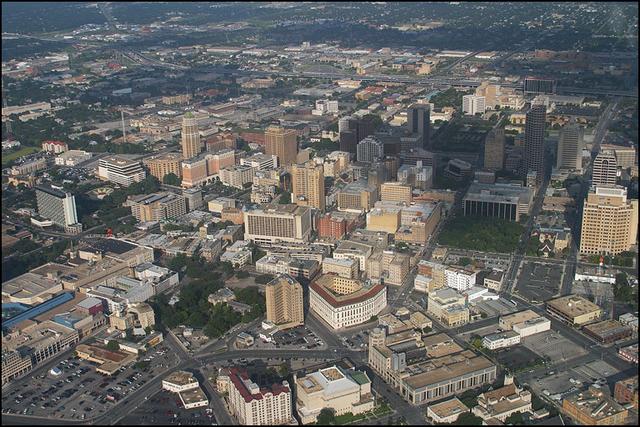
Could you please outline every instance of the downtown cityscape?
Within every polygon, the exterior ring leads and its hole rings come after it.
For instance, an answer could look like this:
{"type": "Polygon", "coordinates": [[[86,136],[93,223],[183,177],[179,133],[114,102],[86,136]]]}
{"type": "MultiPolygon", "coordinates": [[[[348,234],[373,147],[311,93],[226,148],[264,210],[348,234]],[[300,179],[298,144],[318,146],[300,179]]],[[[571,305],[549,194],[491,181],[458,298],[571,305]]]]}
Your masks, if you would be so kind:
{"type": "Polygon", "coordinates": [[[2,11],[2,425],[638,425],[638,3],[625,2],[6,2],[2,11]]]}

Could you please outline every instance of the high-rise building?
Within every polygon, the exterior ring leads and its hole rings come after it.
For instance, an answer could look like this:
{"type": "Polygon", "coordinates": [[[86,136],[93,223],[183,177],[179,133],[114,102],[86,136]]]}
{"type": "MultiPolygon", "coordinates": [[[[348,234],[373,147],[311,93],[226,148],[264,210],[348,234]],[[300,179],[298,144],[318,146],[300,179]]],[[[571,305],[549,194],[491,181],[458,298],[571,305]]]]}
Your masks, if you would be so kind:
{"type": "Polygon", "coordinates": [[[64,228],[69,231],[76,231],[81,230],[82,226],[78,222],[75,198],[71,193],[59,191],[50,187],[40,186],[36,186],[36,198],[38,210],[38,214],[46,218],[51,220],[54,224],[64,228]]]}
{"type": "Polygon", "coordinates": [[[384,147],[383,143],[373,136],[368,136],[357,143],[357,161],[360,162],[371,163],[377,159],[381,159],[384,155],[384,147]]]}
{"type": "Polygon", "coordinates": [[[150,173],[162,182],[165,176],[171,173],[175,174],[179,179],[182,175],[181,163],[183,159],[181,153],[167,153],[165,154],[144,159],[143,162],[149,169],[150,173]]]}
{"type": "Polygon", "coordinates": [[[154,221],[158,221],[171,218],[176,218],[183,215],[187,212],[185,197],[169,192],[161,192],[159,193],[138,195],[134,196],[130,196],[125,205],[131,207],[132,214],[139,222],[154,221]]]}
{"type": "Polygon", "coordinates": [[[278,326],[280,330],[296,327],[304,324],[303,288],[296,280],[287,275],[280,275],[267,284],[265,289],[266,303],[266,319],[272,322],[278,326]]]}
{"type": "Polygon", "coordinates": [[[343,130],[340,130],[340,151],[348,152],[353,154],[357,154],[357,144],[362,140],[375,132],[375,125],[370,117],[365,117],[360,119],[344,118],[339,123],[339,130],[341,125],[343,130]]]}
{"type": "Polygon", "coordinates": [[[582,169],[583,132],[583,128],[575,124],[569,124],[562,128],[558,144],[556,168],[561,169],[566,169],[579,171],[583,170],[582,169]]]}
{"type": "Polygon", "coordinates": [[[636,150],[631,144],[627,145],[602,144],[600,147],[601,151],[607,150],[611,150],[615,153],[616,161],[618,167],[624,169],[634,166],[637,162],[637,155],[636,150]]]}
{"type": "Polygon", "coordinates": [[[555,93],[556,85],[555,80],[550,79],[546,79],[531,77],[527,77],[524,81],[524,93],[542,93],[551,94],[555,93]]]}
{"type": "Polygon", "coordinates": [[[198,128],[198,121],[191,112],[187,112],[183,118],[182,125],[182,131],[181,140],[183,158],[187,160],[198,155],[201,150],[201,145],[200,136],[198,128]]]}
{"type": "Polygon", "coordinates": [[[407,124],[409,132],[422,135],[422,147],[426,150],[431,150],[430,129],[430,108],[429,104],[414,104],[408,109],[407,120],[407,124]]]}
{"type": "Polygon", "coordinates": [[[268,205],[261,209],[244,211],[245,239],[260,243],[273,243],[282,242],[305,243],[309,241],[312,225],[310,208],[306,207],[291,204],[287,205],[268,205]]]}
{"type": "Polygon", "coordinates": [[[601,185],[615,185],[617,181],[617,160],[613,150],[603,150],[598,153],[593,162],[592,185],[596,186],[601,185]]]}
{"type": "Polygon", "coordinates": [[[323,165],[310,161],[302,165],[293,165],[291,171],[293,189],[292,196],[292,201],[301,206],[308,206],[324,211],[326,203],[325,197],[324,176],[323,165]]]}
{"type": "Polygon", "coordinates": [[[387,182],[381,185],[381,200],[384,201],[404,203],[408,205],[411,204],[412,198],[412,189],[410,185],[407,185],[400,182],[387,182]]]}
{"type": "Polygon", "coordinates": [[[544,144],[545,134],[546,106],[539,104],[532,105],[530,109],[526,114],[525,135],[524,165],[522,176],[526,177],[529,172],[534,171],[537,173],[536,181],[539,185],[543,180],[545,171],[544,164],[544,144]]]}
{"type": "Polygon", "coordinates": [[[298,152],[297,135],[293,129],[287,129],[277,126],[269,126],[265,132],[265,153],[268,155],[276,155],[278,158],[278,163],[282,166],[287,166],[295,163],[298,152]]]}
{"type": "Polygon", "coordinates": [[[128,186],[136,182],[144,181],[146,174],[139,161],[132,160],[119,156],[114,155],[100,159],[98,165],[98,177],[101,179],[111,181],[124,186],[128,186]]]}
{"type": "Polygon", "coordinates": [[[474,115],[477,113],[485,113],[485,97],[481,96],[471,95],[463,95],[463,110],[464,114],[469,115],[474,115]]]}
{"type": "Polygon", "coordinates": [[[501,170],[504,164],[505,146],[505,134],[503,128],[493,128],[487,133],[485,141],[484,164],[485,169],[494,170],[501,170]]]}
{"type": "Polygon", "coordinates": [[[580,244],[580,252],[584,254],[610,254],[615,255],[628,250],[637,241],[638,223],[638,200],[628,200],[626,188],[619,186],[598,186],[591,190],[584,202],[580,244]]]}

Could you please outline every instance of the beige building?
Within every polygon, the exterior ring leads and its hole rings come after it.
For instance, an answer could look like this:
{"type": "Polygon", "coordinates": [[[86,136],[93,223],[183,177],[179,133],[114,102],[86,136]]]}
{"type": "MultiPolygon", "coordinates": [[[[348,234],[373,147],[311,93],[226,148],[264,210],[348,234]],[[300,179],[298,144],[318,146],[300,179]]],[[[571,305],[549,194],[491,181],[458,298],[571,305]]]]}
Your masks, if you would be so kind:
{"type": "Polygon", "coordinates": [[[632,146],[623,146],[607,144],[601,144],[601,150],[612,150],[615,154],[617,166],[623,169],[626,169],[633,166],[637,164],[637,154],[635,148],[632,146]]]}
{"type": "Polygon", "coordinates": [[[627,199],[627,191],[624,187],[616,186],[597,186],[594,191],[590,191],[584,202],[580,244],[580,252],[584,254],[605,254],[616,255],[624,251],[628,251],[636,242],[638,227],[638,200],[627,199]]]}
{"type": "Polygon", "coordinates": [[[576,295],[570,295],[551,300],[546,302],[547,312],[552,315],[573,326],[581,326],[585,324],[593,322],[600,319],[602,315],[602,310],[599,306],[580,296],[576,295]]]}
{"type": "Polygon", "coordinates": [[[224,184],[239,189],[243,189],[245,184],[252,183],[256,168],[248,165],[233,165],[220,170],[220,181],[224,184]]]}
{"type": "Polygon", "coordinates": [[[378,196],[377,189],[373,186],[368,185],[367,181],[363,180],[364,181],[357,181],[349,184],[337,193],[337,202],[338,210],[342,211],[357,212],[368,212],[374,205],[378,196]]]}
{"type": "Polygon", "coordinates": [[[400,225],[401,219],[401,211],[399,208],[395,209],[374,208],[367,214],[367,230],[376,231],[382,231],[387,233],[394,234],[400,225]]]}
{"type": "Polygon", "coordinates": [[[480,394],[478,397],[478,405],[472,409],[473,414],[485,420],[493,418],[499,420],[504,423],[507,417],[516,412],[525,413],[532,413],[531,394],[529,391],[516,387],[511,378],[508,384],[500,388],[480,394]]]}
{"type": "Polygon", "coordinates": [[[402,202],[408,205],[412,202],[412,190],[410,185],[403,184],[398,182],[386,182],[381,185],[381,201],[402,202]]]}
{"type": "Polygon", "coordinates": [[[265,291],[266,301],[266,319],[277,325],[281,330],[296,327],[304,324],[303,288],[296,280],[287,275],[280,275],[266,285],[265,291]]]}
{"type": "Polygon", "coordinates": [[[578,425],[624,425],[628,414],[628,410],[624,408],[612,399],[608,393],[599,388],[592,386],[586,391],[574,393],[563,398],[562,406],[562,412],[571,418],[578,425]]]}
{"type": "Polygon", "coordinates": [[[315,423],[322,409],[327,408],[333,409],[336,416],[351,413],[355,415],[373,410],[375,405],[374,397],[371,391],[371,382],[367,375],[364,371],[358,371],[354,369],[344,370],[334,365],[330,367],[313,372],[301,378],[294,377],[297,396],[297,412],[303,424],[315,423]]]}
{"type": "Polygon", "coordinates": [[[183,158],[181,153],[168,153],[162,155],[149,157],[143,160],[143,164],[149,168],[150,174],[156,177],[162,182],[164,177],[169,174],[172,173],[178,177],[182,177],[182,167],[181,165],[183,158]]]}
{"type": "Polygon", "coordinates": [[[484,167],[485,169],[497,171],[502,169],[504,164],[505,139],[504,128],[494,128],[487,133],[485,141],[484,162],[484,167]]]}
{"type": "Polygon", "coordinates": [[[448,327],[455,327],[464,325],[469,322],[469,309],[467,303],[466,296],[457,292],[453,289],[446,287],[437,290],[428,294],[428,302],[427,311],[448,327]]]}
{"type": "Polygon", "coordinates": [[[228,403],[230,412],[236,419],[240,425],[278,425],[289,424],[294,421],[292,414],[292,397],[288,382],[284,381],[280,384],[274,384],[269,387],[261,387],[250,379],[246,371],[235,368],[229,368],[228,384],[224,386],[229,391],[228,403]]]}
{"type": "Polygon", "coordinates": [[[458,419],[461,414],[470,412],[469,408],[461,402],[458,398],[455,397],[451,399],[434,405],[427,406],[427,417],[436,423],[452,423],[458,419]]]}
{"type": "Polygon", "coordinates": [[[198,126],[198,120],[191,112],[187,112],[183,118],[182,124],[181,145],[183,158],[186,160],[190,159],[198,155],[202,150],[202,148],[198,126]]]}
{"type": "Polygon", "coordinates": [[[400,286],[404,284],[410,271],[410,255],[387,250],[381,252],[377,252],[371,255],[367,261],[367,273],[369,278],[375,282],[382,282],[393,285],[400,286]]]}
{"type": "Polygon", "coordinates": [[[293,191],[291,200],[300,206],[309,206],[324,211],[326,202],[325,199],[325,192],[323,166],[312,161],[308,161],[303,165],[298,165],[294,164],[291,169],[291,175],[293,191]]]}
{"type": "Polygon", "coordinates": [[[186,206],[186,200],[183,196],[168,192],[161,192],[147,195],[130,196],[123,206],[127,206],[131,207],[131,213],[139,222],[156,221],[173,218],[177,218],[187,213],[186,206]]]}
{"type": "Polygon", "coordinates": [[[265,154],[270,155],[276,155],[278,158],[278,163],[282,166],[288,166],[294,164],[296,161],[298,152],[297,135],[295,130],[276,126],[269,126],[265,132],[265,154]]]}
{"type": "Polygon", "coordinates": [[[311,220],[311,211],[309,207],[291,205],[267,205],[262,209],[244,211],[245,239],[253,241],[257,243],[272,243],[281,242],[304,243],[308,242],[311,234],[312,221],[311,220]]]}
{"type": "Polygon", "coordinates": [[[322,273],[325,274],[334,273],[341,277],[352,279],[357,279],[359,275],[359,263],[357,260],[348,258],[343,259],[329,258],[324,258],[322,262],[322,273]]]}

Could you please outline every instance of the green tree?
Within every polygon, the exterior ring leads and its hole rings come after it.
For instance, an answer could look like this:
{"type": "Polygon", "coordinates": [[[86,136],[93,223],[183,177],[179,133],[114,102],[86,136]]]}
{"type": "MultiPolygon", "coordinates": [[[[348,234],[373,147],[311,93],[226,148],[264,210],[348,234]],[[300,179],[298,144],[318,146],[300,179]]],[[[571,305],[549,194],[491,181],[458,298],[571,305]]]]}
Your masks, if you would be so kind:
{"type": "Polygon", "coordinates": [[[281,204],[290,204],[291,202],[291,193],[284,191],[280,197],[278,203],[281,204]]]}
{"type": "Polygon", "coordinates": [[[168,185],[179,186],[181,185],[181,181],[179,177],[173,173],[169,173],[163,177],[163,183],[168,185]]]}
{"type": "Polygon", "coordinates": [[[456,421],[451,424],[458,425],[482,425],[482,418],[479,417],[468,412],[467,412],[460,414],[456,421]]]}
{"type": "Polygon", "coordinates": [[[106,348],[111,351],[116,351],[119,349],[119,345],[117,341],[113,340],[111,340],[106,344],[106,348]]]}
{"type": "Polygon", "coordinates": [[[242,279],[249,277],[251,275],[247,272],[242,270],[238,270],[240,271],[237,271],[235,275],[236,275],[237,278],[242,279]]]}
{"type": "Polygon", "coordinates": [[[513,413],[505,419],[505,423],[509,425],[522,425],[523,423],[523,419],[522,415],[519,411],[514,413],[513,413]]]}
{"type": "Polygon", "coordinates": [[[318,416],[316,425],[330,425],[334,423],[335,421],[335,414],[333,409],[329,408],[323,408],[318,416]]]}

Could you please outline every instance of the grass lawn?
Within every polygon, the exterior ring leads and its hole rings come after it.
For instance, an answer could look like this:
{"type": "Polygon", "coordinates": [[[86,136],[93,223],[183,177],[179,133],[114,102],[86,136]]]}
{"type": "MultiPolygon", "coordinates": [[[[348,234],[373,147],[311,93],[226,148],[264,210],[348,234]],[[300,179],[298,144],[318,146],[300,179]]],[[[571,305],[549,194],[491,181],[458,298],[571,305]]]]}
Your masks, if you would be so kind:
{"type": "Polygon", "coordinates": [[[35,147],[23,147],[17,151],[6,154],[2,153],[2,165],[3,167],[14,160],[20,157],[24,156],[40,151],[40,149],[35,147]]]}
{"type": "Polygon", "coordinates": [[[520,237],[524,229],[522,225],[511,221],[490,217],[458,216],[453,221],[449,222],[441,234],[438,243],[442,245],[463,249],[482,251],[509,253],[516,249],[520,237]]]}

